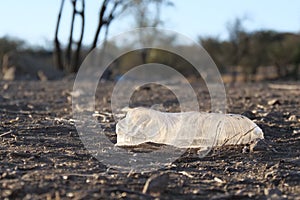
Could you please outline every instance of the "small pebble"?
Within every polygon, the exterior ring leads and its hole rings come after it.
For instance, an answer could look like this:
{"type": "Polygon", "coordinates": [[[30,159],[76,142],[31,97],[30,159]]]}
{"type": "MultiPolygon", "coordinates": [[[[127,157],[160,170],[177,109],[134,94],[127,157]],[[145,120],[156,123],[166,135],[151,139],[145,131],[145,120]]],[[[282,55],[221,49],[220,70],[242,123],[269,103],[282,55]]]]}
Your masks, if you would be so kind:
{"type": "Polygon", "coordinates": [[[66,196],[71,198],[74,197],[74,193],[70,192],[66,194],[66,196]]]}
{"type": "Polygon", "coordinates": [[[281,103],[278,99],[275,99],[268,101],[268,105],[281,105],[281,103]]]}
{"type": "Polygon", "coordinates": [[[4,84],[3,89],[3,90],[7,90],[9,86],[8,84],[4,84]]]}
{"type": "Polygon", "coordinates": [[[297,116],[295,115],[291,115],[288,119],[288,121],[291,121],[296,122],[297,120],[297,116]]]}

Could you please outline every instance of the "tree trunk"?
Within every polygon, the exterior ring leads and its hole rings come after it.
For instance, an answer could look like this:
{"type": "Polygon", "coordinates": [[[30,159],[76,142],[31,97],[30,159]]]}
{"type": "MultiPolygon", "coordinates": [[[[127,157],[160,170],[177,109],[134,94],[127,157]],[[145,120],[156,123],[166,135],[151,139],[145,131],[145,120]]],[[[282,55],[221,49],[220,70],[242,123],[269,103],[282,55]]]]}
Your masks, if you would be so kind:
{"type": "Polygon", "coordinates": [[[78,42],[77,43],[77,47],[74,58],[75,59],[74,64],[74,72],[78,72],[80,65],[80,63],[81,59],[80,61],[81,56],[80,55],[82,43],[83,38],[84,34],[85,20],[85,2],[86,1],[82,0],[82,8],[81,12],[78,12],[78,13],[81,17],[82,22],[81,31],[80,37],[78,42]]]}
{"type": "Polygon", "coordinates": [[[54,61],[58,69],[63,70],[64,68],[62,56],[62,52],[60,44],[58,37],[59,28],[60,24],[61,18],[62,13],[65,0],[62,0],[59,12],[56,26],[55,37],[55,46],[54,57],[54,61]]]}

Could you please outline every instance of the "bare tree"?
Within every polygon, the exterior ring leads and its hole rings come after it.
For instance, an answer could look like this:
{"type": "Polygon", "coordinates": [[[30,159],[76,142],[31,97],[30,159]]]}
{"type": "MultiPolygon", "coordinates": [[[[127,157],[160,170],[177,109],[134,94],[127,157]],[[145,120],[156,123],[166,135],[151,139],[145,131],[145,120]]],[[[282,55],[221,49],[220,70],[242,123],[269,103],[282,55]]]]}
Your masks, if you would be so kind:
{"type": "MultiPolygon", "coordinates": [[[[133,14],[135,26],[139,28],[144,27],[158,27],[158,26],[163,24],[163,23],[161,19],[161,10],[162,6],[173,6],[172,2],[168,0],[132,0],[133,5],[134,4],[131,8],[133,14]]],[[[150,38],[152,41],[153,37],[157,37],[157,35],[144,35],[145,32],[139,32],[139,38],[142,43],[146,44],[150,38]]],[[[142,62],[145,63],[147,62],[151,49],[145,49],[140,52],[142,53],[141,54],[142,62]]]]}
{"type": "MultiPolygon", "coordinates": [[[[55,58],[56,64],[58,68],[67,72],[77,72],[79,68],[81,59],[81,54],[82,42],[84,34],[85,18],[85,0],[70,0],[72,5],[73,10],[72,14],[70,30],[68,43],[64,52],[58,37],[60,26],[61,19],[64,7],[65,1],[66,0],[62,0],[59,12],[56,26],[55,37],[55,58]],[[74,41],[74,29],[76,16],[80,16],[81,20],[80,36],[78,41],[74,41]],[[78,9],[78,5],[81,1],[81,9],[78,9]]],[[[107,37],[109,27],[112,21],[118,16],[126,9],[129,4],[129,1],[113,0],[103,0],[100,6],[99,18],[97,27],[92,44],[91,43],[90,51],[96,47],[99,37],[100,33],[106,28],[105,33],[105,37],[107,37]]]]}
{"type": "Polygon", "coordinates": [[[54,55],[56,66],[59,68],[57,69],[63,70],[64,68],[62,57],[62,52],[60,43],[58,37],[59,30],[61,19],[62,14],[65,1],[66,0],[62,0],[61,3],[60,9],[59,11],[58,18],[56,26],[55,37],[55,48],[54,55]]]}
{"type": "Polygon", "coordinates": [[[99,37],[100,34],[104,27],[106,29],[105,32],[105,41],[106,39],[108,34],[108,30],[110,25],[112,21],[124,12],[130,5],[130,1],[126,0],[117,0],[113,1],[109,0],[104,0],[101,5],[100,8],[98,23],[96,31],[90,50],[94,49],[97,45],[97,44],[99,37]]]}
{"type": "MultiPolygon", "coordinates": [[[[124,12],[134,10],[133,14],[136,21],[139,21],[138,27],[152,26],[156,26],[161,23],[160,16],[160,7],[164,4],[171,4],[170,1],[164,0],[103,0],[100,4],[98,22],[92,43],[90,47],[89,46],[89,51],[93,50],[97,45],[100,35],[104,33],[104,45],[106,40],[111,23],[124,12]],[[149,8],[150,5],[154,5],[156,13],[153,18],[150,17],[149,8]]],[[[85,0],[74,0],[70,0],[72,5],[73,10],[70,29],[69,40],[66,49],[63,49],[58,37],[63,10],[64,8],[65,0],[62,0],[59,12],[56,26],[55,37],[55,58],[56,64],[58,68],[67,72],[77,72],[79,68],[81,59],[81,55],[82,41],[84,35],[85,5],[85,0]],[[81,19],[81,29],[80,36],[79,40],[75,42],[73,33],[74,29],[76,16],[79,16],[81,19]],[[78,10],[77,5],[79,1],[81,2],[81,8],[82,9],[78,10]]],[[[128,14],[132,14],[130,11],[128,14]]]]}
{"type": "Polygon", "coordinates": [[[60,8],[56,27],[55,36],[55,56],[56,64],[59,69],[64,70],[68,72],[77,72],[79,67],[80,59],[80,54],[82,43],[84,33],[85,19],[85,0],[80,0],[81,2],[81,9],[79,10],[78,11],[77,6],[78,0],[71,0],[73,10],[69,38],[68,44],[66,49],[65,52],[62,50],[60,41],[59,40],[58,35],[60,26],[61,18],[65,2],[65,0],[62,0],[60,8]],[[76,16],[80,16],[81,20],[81,30],[79,40],[77,41],[74,40],[74,35],[73,35],[76,16]],[[71,47],[76,46],[74,49],[71,47]]]}

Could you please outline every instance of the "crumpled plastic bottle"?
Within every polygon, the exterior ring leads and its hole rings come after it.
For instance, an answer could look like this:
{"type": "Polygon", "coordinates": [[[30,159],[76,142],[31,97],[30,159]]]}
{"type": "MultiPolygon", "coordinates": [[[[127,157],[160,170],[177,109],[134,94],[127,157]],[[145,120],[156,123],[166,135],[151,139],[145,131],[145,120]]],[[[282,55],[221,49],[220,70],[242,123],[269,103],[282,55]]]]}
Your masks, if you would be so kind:
{"type": "Polygon", "coordinates": [[[262,130],[253,122],[245,116],[233,114],[205,113],[203,112],[190,112],[172,113],[162,112],[146,108],[139,107],[137,108],[129,109],[125,117],[116,124],[117,142],[117,146],[127,146],[136,145],[147,142],[166,144],[182,148],[210,147],[217,146],[237,144],[245,144],[255,140],[264,138],[262,130]]]}

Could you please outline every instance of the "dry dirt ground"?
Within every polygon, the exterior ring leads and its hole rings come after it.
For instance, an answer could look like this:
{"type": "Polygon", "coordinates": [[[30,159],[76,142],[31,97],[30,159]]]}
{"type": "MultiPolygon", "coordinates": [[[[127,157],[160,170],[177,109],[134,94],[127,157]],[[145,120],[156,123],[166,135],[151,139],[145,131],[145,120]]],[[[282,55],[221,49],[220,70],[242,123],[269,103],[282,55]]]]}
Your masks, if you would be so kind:
{"type": "MultiPolygon", "coordinates": [[[[300,199],[300,82],[294,82],[243,84],[227,86],[228,112],[243,114],[253,120],[261,127],[265,134],[266,143],[258,145],[254,147],[250,145],[226,146],[212,150],[205,158],[196,157],[193,150],[189,150],[181,157],[165,168],[150,172],[140,173],[120,171],[107,167],[89,154],[80,140],[72,119],[71,96],[73,83],[70,79],[52,82],[0,82],[0,199],[156,199],[300,199]]],[[[177,101],[165,91],[160,94],[151,96],[139,105],[145,105],[161,102],[171,110],[177,101]]],[[[99,100],[98,112],[109,111],[109,96],[99,100]]],[[[104,93],[109,94],[112,88],[112,84],[108,83],[99,89],[104,93]]],[[[145,96],[156,88],[147,86],[143,91],[145,96]]],[[[111,134],[113,142],[116,136],[111,134]]],[[[115,128],[111,126],[112,134],[115,128]]]]}

